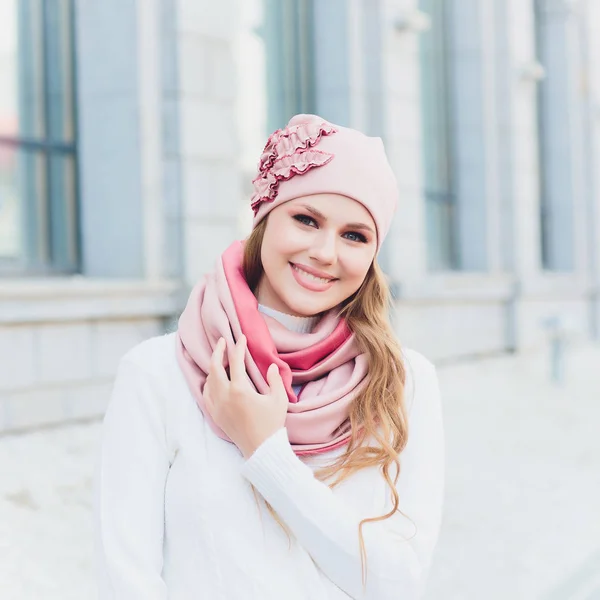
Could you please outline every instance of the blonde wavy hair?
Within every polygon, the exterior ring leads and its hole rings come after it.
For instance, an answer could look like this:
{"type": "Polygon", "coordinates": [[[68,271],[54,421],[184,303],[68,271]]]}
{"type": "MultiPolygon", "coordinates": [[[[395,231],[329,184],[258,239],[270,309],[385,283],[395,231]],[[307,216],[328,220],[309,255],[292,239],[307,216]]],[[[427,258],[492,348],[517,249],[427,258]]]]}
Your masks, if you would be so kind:
{"type": "MultiPolygon", "coordinates": [[[[399,510],[399,497],[396,486],[400,472],[399,456],[406,445],[408,437],[408,422],[404,396],[406,375],[401,355],[401,349],[395,338],[388,316],[391,305],[391,296],[387,282],[381,269],[374,259],[360,288],[342,304],[340,315],[345,318],[350,329],[354,333],[359,346],[368,356],[368,380],[361,394],[353,401],[350,412],[351,437],[344,453],[331,465],[315,472],[317,478],[333,488],[359,470],[369,467],[379,467],[393,498],[393,507],[385,514],[364,519],[359,523],[359,536],[363,586],[366,581],[366,552],[362,530],[366,523],[380,521],[390,518],[399,510]],[[376,446],[364,445],[368,438],[376,440],[376,446]],[[392,467],[396,473],[392,479],[392,467]]],[[[248,285],[255,292],[264,273],[261,258],[261,248],[268,216],[255,228],[245,242],[243,268],[248,285]]],[[[267,509],[290,537],[289,531],[270,505],[266,502],[267,509]]]]}

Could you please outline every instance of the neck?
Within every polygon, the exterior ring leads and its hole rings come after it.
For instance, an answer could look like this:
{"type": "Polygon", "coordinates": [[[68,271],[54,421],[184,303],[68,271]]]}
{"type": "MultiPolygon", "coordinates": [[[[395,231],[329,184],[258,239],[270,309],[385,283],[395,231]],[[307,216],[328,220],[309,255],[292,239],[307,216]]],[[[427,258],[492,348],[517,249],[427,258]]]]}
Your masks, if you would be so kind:
{"type": "Polygon", "coordinates": [[[294,331],[298,333],[310,333],[313,329],[319,319],[318,315],[306,317],[292,315],[282,312],[259,303],[258,310],[262,313],[275,319],[290,331],[294,331]]]}
{"type": "Polygon", "coordinates": [[[289,311],[287,307],[281,305],[282,303],[273,292],[271,286],[265,282],[264,274],[255,290],[253,290],[254,294],[257,299],[259,305],[273,311],[293,317],[301,318],[305,315],[299,315],[289,311]]]}

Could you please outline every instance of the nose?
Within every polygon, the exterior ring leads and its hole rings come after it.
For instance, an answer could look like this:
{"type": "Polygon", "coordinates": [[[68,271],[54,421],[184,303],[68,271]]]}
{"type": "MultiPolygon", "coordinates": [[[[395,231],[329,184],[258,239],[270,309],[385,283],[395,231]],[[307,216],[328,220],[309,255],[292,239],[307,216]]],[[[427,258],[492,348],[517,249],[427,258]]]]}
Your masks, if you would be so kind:
{"type": "Polygon", "coordinates": [[[311,258],[323,264],[331,265],[336,262],[337,253],[336,242],[337,240],[335,232],[330,232],[321,230],[318,235],[314,237],[312,245],[310,249],[310,258],[311,258]]]}

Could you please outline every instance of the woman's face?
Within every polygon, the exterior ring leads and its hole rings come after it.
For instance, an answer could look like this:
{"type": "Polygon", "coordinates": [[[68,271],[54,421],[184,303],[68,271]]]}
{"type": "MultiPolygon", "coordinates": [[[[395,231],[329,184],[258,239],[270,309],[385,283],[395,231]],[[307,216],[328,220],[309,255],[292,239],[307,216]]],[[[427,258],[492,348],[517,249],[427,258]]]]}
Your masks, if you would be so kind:
{"type": "Polygon", "coordinates": [[[273,309],[296,316],[313,316],[336,306],[356,292],[362,283],[375,256],[377,244],[375,224],[369,212],[362,204],[345,196],[327,193],[301,197],[282,204],[269,212],[261,249],[261,256],[264,274],[258,286],[257,297],[260,303],[273,309]]]}

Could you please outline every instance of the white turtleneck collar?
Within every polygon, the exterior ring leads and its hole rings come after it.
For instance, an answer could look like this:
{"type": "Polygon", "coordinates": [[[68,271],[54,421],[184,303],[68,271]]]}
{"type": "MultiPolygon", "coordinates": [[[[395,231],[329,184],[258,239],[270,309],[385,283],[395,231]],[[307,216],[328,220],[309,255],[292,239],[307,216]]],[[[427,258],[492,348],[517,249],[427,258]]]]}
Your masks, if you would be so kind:
{"type": "Polygon", "coordinates": [[[301,333],[310,333],[319,320],[319,316],[305,317],[299,317],[287,314],[270,308],[260,304],[258,304],[258,310],[262,313],[274,318],[290,331],[301,333]]]}

